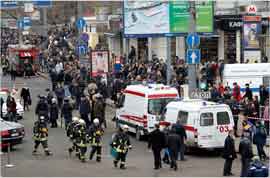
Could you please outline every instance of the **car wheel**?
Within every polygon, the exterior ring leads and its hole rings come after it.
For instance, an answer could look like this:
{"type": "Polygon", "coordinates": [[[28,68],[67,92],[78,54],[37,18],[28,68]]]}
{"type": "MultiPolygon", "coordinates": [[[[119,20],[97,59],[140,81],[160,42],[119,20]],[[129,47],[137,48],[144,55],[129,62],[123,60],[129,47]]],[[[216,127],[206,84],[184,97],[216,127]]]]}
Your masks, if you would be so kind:
{"type": "Polygon", "coordinates": [[[142,138],[141,132],[139,128],[137,128],[136,131],[136,140],[140,141],[142,138]]]}

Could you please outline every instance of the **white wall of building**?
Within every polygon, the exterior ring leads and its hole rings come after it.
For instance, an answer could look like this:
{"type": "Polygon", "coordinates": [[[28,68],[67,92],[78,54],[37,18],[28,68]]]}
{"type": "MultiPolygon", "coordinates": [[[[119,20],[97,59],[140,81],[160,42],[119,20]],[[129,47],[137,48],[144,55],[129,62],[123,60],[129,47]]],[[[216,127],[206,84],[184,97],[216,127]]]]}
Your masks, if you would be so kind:
{"type": "Polygon", "coordinates": [[[156,38],[152,38],[152,50],[153,54],[156,54],[159,59],[161,58],[165,61],[166,61],[167,55],[167,42],[165,37],[160,37],[156,38]]]}
{"type": "Polygon", "coordinates": [[[176,56],[177,56],[181,59],[185,59],[185,49],[186,48],[185,44],[186,46],[185,41],[185,37],[176,37],[176,56]]]}

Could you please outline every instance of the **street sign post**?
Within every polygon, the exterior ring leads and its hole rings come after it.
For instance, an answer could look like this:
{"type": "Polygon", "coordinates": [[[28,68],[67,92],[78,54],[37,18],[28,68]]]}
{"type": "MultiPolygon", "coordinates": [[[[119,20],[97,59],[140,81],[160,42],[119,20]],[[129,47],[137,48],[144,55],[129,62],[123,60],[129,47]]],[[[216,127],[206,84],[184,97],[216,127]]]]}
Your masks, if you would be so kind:
{"type": "Polygon", "coordinates": [[[201,59],[201,54],[199,49],[188,49],[187,52],[187,63],[190,64],[199,64],[201,59]]]}
{"type": "Polygon", "coordinates": [[[80,29],[78,30],[84,29],[82,28],[86,25],[86,21],[81,17],[76,21],[76,25],[77,29],[80,29]]]}
{"type": "Polygon", "coordinates": [[[190,33],[187,37],[186,42],[189,48],[191,48],[198,47],[200,43],[200,38],[198,34],[196,33],[190,33]]]}

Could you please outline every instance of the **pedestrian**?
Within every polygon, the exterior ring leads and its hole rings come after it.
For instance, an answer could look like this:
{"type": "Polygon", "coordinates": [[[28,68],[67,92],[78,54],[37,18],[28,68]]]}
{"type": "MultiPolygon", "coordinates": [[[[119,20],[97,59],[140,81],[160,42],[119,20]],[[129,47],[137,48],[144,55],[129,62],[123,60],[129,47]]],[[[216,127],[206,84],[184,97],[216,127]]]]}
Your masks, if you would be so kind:
{"type": "Polygon", "coordinates": [[[10,101],[8,102],[7,103],[8,119],[9,121],[13,122],[17,122],[16,114],[17,112],[17,108],[16,110],[17,105],[15,100],[14,97],[11,97],[10,101]]]}
{"type": "Polygon", "coordinates": [[[50,107],[50,116],[51,128],[57,128],[57,122],[59,114],[59,111],[57,103],[55,98],[53,98],[52,101],[52,105],[50,107]]]}
{"type": "Polygon", "coordinates": [[[165,135],[164,133],[160,131],[159,124],[155,124],[155,130],[153,131],[149,134],[148,147],[149,149],[152,148],[152,150],[154,157],[154,169],[160,169],[162,167],[161,160],[161,152],[164,147],[165,149],[165,135]]]}
{"type": "Polygon", "coordinates": [[[101,94],[97,93],[97,94],[93,96],[93,104],[94,102],[93,106],[94,116],[92,117],[97,118],[98,118],[100,122],[101,126],[102,125],[104,124],[104,128],[107,128],[105,117],[105,109],[103,99],[101,94]]]}
{"type": "Polygon", "coordinates": [[[174,169],[176,171],[178,168],[176,161],[178,156],[179,151],[182,143],[181,144],[181,139],[179,134],[177,134],[176,129],[175,125],[174,127],[173,125],[170,134],[169,132],[168,139],[168,144],[167,144],[169,151],[170,158],[171,162],[171,166],[170,167],[174,169]]]}
{"type": "Polygon", "coordinates": [[[264,147],[266,143],[267,135],[266,130],[264,126],[261,122],[262,121],[257,121],[256,124],[256,131],[253,137],[253,143],[256,145],[258,154],[260,158],[260,160],[265,160],[270,158],[266,155],[266,154],[264,150],[264,147]]]}
{"type": "Polygon", "coordinates": [[[249,87],[249,84],[248,83],[244,85],[246,86],[245,90],[245,93],[243,97],[243,98],[247,98],[251,101],[253,99],[253,95],[252,91],[249,87]]]}
{"type": "MultiPolygon", "coordinates": [[[[180,147],[178,151],[179,154],[180,152],[180,159],[181,161],[185,161],[184,155],[185,151],[185,143],[187,139],[187,137],[186,132],[184,127],[181,123],[181,119],[178,119],[176,123],[177,124],[172,125],[175,127],[176,131],[176,132],[180,137],[180,143],[181,141],[180,147]]],[[[178,116],[181,117],[181,115],[178,116]]]]}
{"type": "Polygon", "coordinates": [[[44,116],[40,116],[38,120],[34,123],[33,134],[34,132],[34,149],[32,153],[34,156],[37,152],[38,147],[41,143],[42,145],[46,156],[52,155],[51,151],[48,148],[48,129],[46,123],[45,117],[44,116]]]}
{"type": "Polygon", "coordinates": [[[26,107],[29,112],[29,104],[30,106],[32,102],[31,101],[31,97],[29,89],[26,85],[27,84],[25,84],[21,91],[21,99],[23,99],[23,105],[24,111],[26,111],[26,107]]]}
{"type": "Polygon", "coordinates": [[[14,58],[11,60],[10,69],[11,81],[15,81],[16,79],[16,73],[17,75],[16,69],[17,65],[15,59],[14,58]]]}
{"type": "Polygon", "coordinates": [[[104,130],[103,130],[99,120],[100,119],[96,118],[93,120],[93,124],[91,128],[90,126],[89,133],[90,139],[90,143],[92,147],[92,150],[91,150],[89,159],[92,160],[95,153],[96,153],[96,161],[99,162],[101,161],[102,142],[102,137],[104,133],[104,130]]]}
{"type": "MultiPolygon", "coordinates": [[[[68,126],[72,120],[72,114],[73,108],[71,104],[70,103],[68,98],[65,98],[64,101],[64,103],[61,110],[61,118],[64,118],[65,124],[65,128],[66,130],[68,126]]],[[[62,125],[61,126],[62,128],[62,125]]]]}
{"type": "Polygon", "coordinates": [[[81,118],[85,121],[87,129],[88,127],[89,129],[90,123],[89,115],[91,112],[90,103],[86,97],[87,96],[82,95],[81,100],[80,106],[79,107],[79,111],[81,118]]]}
{"type": "Polygon", "coordinates": [[[232,176],[234,175],[231,171],[233,160],[237,157],[235,149],[234,134],[234,130],[230,130],[227,137],[226,137],[224,145],[223,153],[223,157],[225,160],[223,172],[223,176],[232,176]]]}
{"type": "Polygon", "coordinates": [[[128,150],[132,148],[129,137],[127,133],[129,128],[127,125],[124,125],[122,130],[120,127],[118,133],[114,136],[111,147],[112,146],[116,151],[117,153],[117,155],[114,161],[114,166],[116,167],[118,166],[118,162],[121,161],[120,164],[120,169],[126,169],[125,162],[126,164],[126,158],[128,151],[128,150]]]}
{"type": "Polygon", "coordinates": [[[253,156],[252,144],[249,137],[250,137],[250,133],[245,131],[244,131],[240,141],[239,148],[239,152],[241,156],[241,165],[242,163],[241,170],[241,177],[247,177],[248,173],[248,169],[252,158],[253,156]]]}
{"type": "Polygon", "coordinates": [[[58,107],[61,108],[63,103],[63,100],[65,96],[65,91],[63,87],[59,84],[56,89],[55,92],[56,98],[57,96],[58,107]]]}
{"type": "Polygon", "coordinates": [[[167,148],[168,142],[168,137],[170,132],[169,125],[165,125],[167,126],[163,129],[163,131],[165,135],[165,143],[166,147],[164,153],[164,155],[162,159],[164,163],[169,164],[170,164],[170,156],[168,146],[167,148]]]}

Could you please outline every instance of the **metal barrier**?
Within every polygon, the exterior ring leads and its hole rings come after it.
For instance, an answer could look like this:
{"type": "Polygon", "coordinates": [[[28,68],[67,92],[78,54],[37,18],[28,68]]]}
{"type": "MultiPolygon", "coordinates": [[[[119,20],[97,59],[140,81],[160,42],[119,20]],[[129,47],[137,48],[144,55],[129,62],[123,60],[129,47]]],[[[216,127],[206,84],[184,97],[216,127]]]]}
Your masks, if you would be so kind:
{"type": "Polygon", "coordinates": [[[8,146],[7,155],[7,164],[5,166],[6,168],[10,168],[15,167],[15,165],[11,163],[10,158],[10,149],[11,147],[9,142],[8,146]]]}

